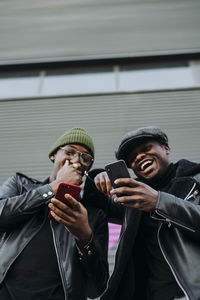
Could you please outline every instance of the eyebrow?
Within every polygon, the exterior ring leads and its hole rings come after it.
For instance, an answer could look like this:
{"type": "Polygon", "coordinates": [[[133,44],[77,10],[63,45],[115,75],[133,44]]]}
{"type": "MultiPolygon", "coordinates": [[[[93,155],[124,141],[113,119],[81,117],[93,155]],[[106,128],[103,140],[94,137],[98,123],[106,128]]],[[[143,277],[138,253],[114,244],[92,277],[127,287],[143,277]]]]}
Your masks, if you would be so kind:
{"type": "MultiPolygon", "coordinates": [[[[91,155],[89,152],[88,150],[88,152],[82,151],[77,150],[76,147],[69,144],[62,147],[68,147],[73,149],[82,153],[85,153],[91,155]]],[[[87,151],[87,150],[86,149],[86,151],[87,151]]]]}

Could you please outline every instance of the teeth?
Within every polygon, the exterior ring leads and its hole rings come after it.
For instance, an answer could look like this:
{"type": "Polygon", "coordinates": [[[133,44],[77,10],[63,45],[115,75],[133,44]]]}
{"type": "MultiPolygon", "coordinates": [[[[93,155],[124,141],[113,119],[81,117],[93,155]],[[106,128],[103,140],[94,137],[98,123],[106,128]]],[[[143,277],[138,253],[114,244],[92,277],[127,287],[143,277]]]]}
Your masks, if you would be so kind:
{"type": "Polygon", "coordinates": [[[146,161],[140,166],[142,167],[140,167],[143,172],[144,170],[145,169],[152,164],[152,161],[148,160],[150,161],[146,161]]]}

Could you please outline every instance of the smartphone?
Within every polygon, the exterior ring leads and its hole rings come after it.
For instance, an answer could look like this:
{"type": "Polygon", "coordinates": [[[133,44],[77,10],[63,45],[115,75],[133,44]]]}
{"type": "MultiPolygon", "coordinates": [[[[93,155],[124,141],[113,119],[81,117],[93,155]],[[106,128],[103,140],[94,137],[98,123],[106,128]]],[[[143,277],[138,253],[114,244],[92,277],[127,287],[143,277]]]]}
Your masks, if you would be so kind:
{"type": "Polygon", "coordinates": [[[105,168],[106,171],[111,183],[112,187],[115,188],[119,187],[122,185],[117,185],[113,182],[117,179],[120,178],[129,178],[131,177],[127,167],[124,160],[118,160],[116,161],[106,165],[105,168]]]}
{"type": "Polygon", "coordinates": [[[69,194],[77,200],[78,200],[81,189],[81,187],[80,186],[67,183],[61,182],[63,183],[60,183],[56,192],[55,197],[56,199],[61,200],[61,201],[65,199],[64,195],[67,194],[69,194]]]}
{"type": "MultiPolygon", "coordinates": [[[[64,196],[65,194],[69,194],[77,200],[78,200],[81,189],[81,187],[76,185],[74,185],[67,183],[62,182],[62,183],[59,184],[55,195],[55,198],[62,201],[65,199],[66,200],[64,196]]],[[[51,213],[51,208],[50,211],[48,214],[48,219],[50,219],[52,218],[51,213]]],[[[72,208],[70,204],[68,206],[72,208]]]]}

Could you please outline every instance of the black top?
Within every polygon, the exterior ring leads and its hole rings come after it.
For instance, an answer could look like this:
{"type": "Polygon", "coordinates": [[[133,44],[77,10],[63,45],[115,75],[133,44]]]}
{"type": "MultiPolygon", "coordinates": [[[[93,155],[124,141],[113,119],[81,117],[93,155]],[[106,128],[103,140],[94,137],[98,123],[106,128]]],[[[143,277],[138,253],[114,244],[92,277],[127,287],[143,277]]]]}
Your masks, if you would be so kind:
{"type": "Polygon", "coordinates": [[[9,270],[2,285],[0,287],[0,300],[21,300],[25,299],[32,300],[64,300],[64,294],[55,251],[50,223],[49,219],[47,217],[45,224],[39,232],[30,242],[12,265],[9,270]]]}
{"type": "Polygon", "coordinates": [[[144,252],[147,271],[147,299],[154,300],[167,300],[172,299],[176,296],[182,295],[182,292],[180,288],[177,284],[173,275],[160,249],[158,242],[157,234],[159,225],[157,221],[151,219],[148,213],[144,213],[142,217],[142,224],[140,233],[141,235],[142,244],[144,248],[144,252]]]}
{"type": "MultiPolygon", "coordinates": [[[[159,225],[159,221],[155,220],[151,218],[149,213],[143,212],[140,228],[139,234],[137,238],[140,245],[139,249],[143,249],[145,271],[147,279],[146,290],[147,295],[147,299],[152,300],[167,300],[174,299],[174,297],[182,295],[182,292],[175,279],[163,255],[159,246],[158,241],[157,234],[159,225]]],[[[172,163],[168,168],[168,169],[165,175],[160,181],[148,183],[156,190],[161,190],[169,184],[172,178],[174,178],[176,173],[176,166],[172,163]]]]}

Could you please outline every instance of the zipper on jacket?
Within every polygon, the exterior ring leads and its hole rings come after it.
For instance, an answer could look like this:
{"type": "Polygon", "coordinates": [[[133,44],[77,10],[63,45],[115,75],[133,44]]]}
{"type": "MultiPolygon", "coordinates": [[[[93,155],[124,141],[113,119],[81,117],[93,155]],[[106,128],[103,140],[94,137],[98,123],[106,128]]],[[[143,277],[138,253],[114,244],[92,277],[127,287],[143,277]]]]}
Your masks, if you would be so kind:
{"type": "Polygon", "coordinates": [[[197,194],[198,192],[196,190],[194,191],[195,188],[196,187],[196,183],[195,182],[192,188],[189,192],[188,195],[182,200],[187,200],[191,198],[197,194]],[[193,190],[194,192],[193,194],[193,190]]]}
{"type": "Polygon", "coordinates": [[[163,224],[164,223],[161,223],[158,230],[157,235],[158,243],[163,256],[168,265],[169,266],[172,273],[178,285],[181,289],[185,295],[187,299],[188,300],[190,300],[189,295],[188,297],[187,293],[181,284],[173,269],[173,268],[170,264],[170,263],[167,258],[165,254],[160,241],[159,236],[160,231],[163,224]]]}
{"type": "MultiPolygon", "coordinates": [[[[123,230],[123,232],[121,233],[117,243],[117,249],[115,257],[115,261],[117,260],[118,254],[118,247],[121,241],[121,240],[125,233],[127,226],[127,220],[126,213],[124,213],[124,225],[125,223],[123,230]]],[[[114,272],[116,268],[116,263],[114,263],[114,268],[111,275],[108,280],[107,282],[107,286],[105,290],[101,296],[103,296],[106,292],[110,281],[113,276],[114,272]]]]}
{"type": "Polygon", "coordinates": [[[64,276],[64,271],[61,263],[60,260],[59,252],[56,244],[55,234],[53,229],[52,220],[50,220],[50,225],[52,232],[54,245],[57,258],[58,262],[58,265],[61,277],[63,287],[65,298],[65,300],[67,300],[67,297],[66,293],[67,287],[65,283],[64,276]]]}
{"type": "MultiPolygon", "coordinates": [[[[168,223],[168,227],[171,227],[171,223],[172,224],[178,225],[178,226],[188,230],[194,233],[196,232],[196,230],[192,228],[187,226],[175,221],[168,218],[165,214],[161,213],[156,210],[156,213],[160,216],[164,218],[163,220],[162,218],[162,223],[163,221],[168,223]]],[[[155,219],[157,218],[153,217],[151,217],[155,219]]]]}
{"type": "MultiPolygon", "coordinates": [[[[164,223],[161,223],[158,230],[157,237],[159,246],[163,256],[165,260],[169,266],[172,273],[177,283],[181,289],[184,293],[186,298],[189,300],[190,300],[189,295],[188,297],[187,293],[181,284],[173,268],[170,264],[170,263],[167,258],[165,254],[160,241],[159,236],[160,231],[163,224],[164,223]]],[[[164,217],[166,222],[168,222],[168,227],[171,227],[171,223],[173,223],[180,226],[193,232],[195,232],[195,230],[194,230],[189,227],[179,223],[171,220],[164,215],[156,211],[156,213],[162,217],[164,217]]],[[[193,186],[191,189],[188,194],[183,200],[187,200],[196,195],[196,191],[194,190],[196,186],[196,184],[195,182],[193,186]]]]}
{"type": "MultiPolygon", "coordinates": [[[[192,228],[182,224],[173,220],[169,219],[169,217],[162,213],[158,212],[157,208],[155,211],[159,216],[160,216],[165,219],[161,221],[165,221],[168,222],[168,227],[170,227],[172,223],[181,227],[190,231],[194,233],[196,232],[196,230],[192,228]]],[[[183,200],[185,201],[195,196],[195,194],[196,196],[198,192],[199,191],[195,190],[196,184],[195,182],[191,189],[187,195],[183,200]]],[[[151,216],[151,218],[160,220],[161,219],[151,216]]]]}

